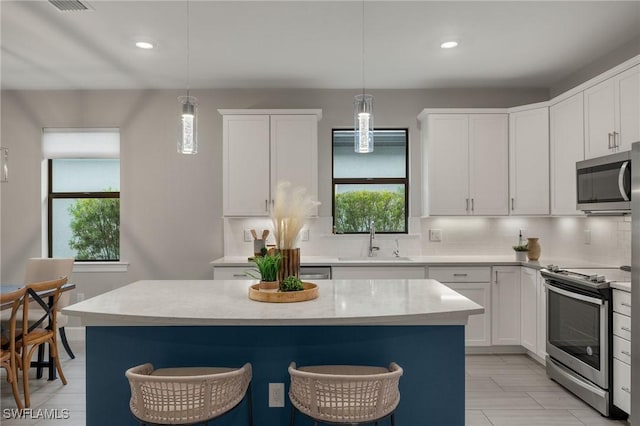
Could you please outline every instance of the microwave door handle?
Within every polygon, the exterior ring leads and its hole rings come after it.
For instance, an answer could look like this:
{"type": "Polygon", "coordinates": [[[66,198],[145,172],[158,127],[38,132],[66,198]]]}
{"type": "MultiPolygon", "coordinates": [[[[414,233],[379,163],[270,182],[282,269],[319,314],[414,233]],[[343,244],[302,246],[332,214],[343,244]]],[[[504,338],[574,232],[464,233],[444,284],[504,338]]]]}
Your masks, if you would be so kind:
{"type": "Polygon", "coordinates": [[[599,305],[604,305],[604,300],[568,291],[551,285],[547,282],[545,282],[545,286],[548,290],[570,298],[584,301],[592,304],[599,305]]]}
{"type": "Polygon", "coordinates": [[[630,201],[629,196],[628,196],[624,186],[624,178],[627,171],[629,165],[629,161],[625,161],[620,168],[618,178],[618,184],[620,193],[623,198],[624,201],[630,201]]]}

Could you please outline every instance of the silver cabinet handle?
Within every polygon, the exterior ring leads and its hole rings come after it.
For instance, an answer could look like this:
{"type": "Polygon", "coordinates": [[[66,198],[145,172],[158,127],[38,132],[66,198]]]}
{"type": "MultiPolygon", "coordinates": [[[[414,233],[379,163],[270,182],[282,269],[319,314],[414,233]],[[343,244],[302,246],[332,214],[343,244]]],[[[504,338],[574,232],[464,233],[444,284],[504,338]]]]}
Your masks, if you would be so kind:
{"type": "Polygon", "coordinates": [[[623,386],[621,388],[623,391],[628,393],[631,394],[631,389],[627,387],[623,386]]]}
{"type": "Polygon", "coordinates": [[[512,211],[515,210],[515,199],[513,198],[511,198],[511,209],[512,211]]]}
{"type": "Polygon", "coordinates": [[[615,131],[613,133],[613,148],[619,148],[619,142],[618,144],[619,138],[619,133],[615,131]]]}
{"type": "Polygon", "coordinates": [[[453,276],[456,277],[465,277],[469,275],[466,273],[454,273],[453,276]]]}
{"type": "Polygon", "coordinates": [[[247,275],[245,274],[233,274],[233,277],[247,277],[247,275]]]}
{"type": "Polygon", "coordinates": [[[473,213],[474,209],[474,198],[471,198],[471,210],[473,213]]]}
{"type": "Polygon", "coordinates": [[[633,306],[631,304],[624,302],[619,303],[622,305],[620,306],[624,306],[630,308],[633,306]]]}
{"type": "Polygon", "coordinates": [[[470,199],[466,198],[466,211],[469,211],[469,200],[470,199]]]}
{"type": "Polygon", "coordinates": [[[608,133],[608,148],[610,149],[614,148],[612,146],[612,135],[613,137],[612,133],[608,133]]]}
{"type": "Polygon", "coordinates": [[[630,333],[631,333],[631,328],[625,326],[621,326],[620,329],[624,331],[626,331],[630,333]]]}
{"type": "Polygon", "coordinates": [[[631,353],[629,351],[621,350],[621,353],[630,357],[631,357],[631,353]]]}
{"type": "Polygon", "coordinates": [[[498,271],[495,271],[495,284],[498,284],[498,271]]]}

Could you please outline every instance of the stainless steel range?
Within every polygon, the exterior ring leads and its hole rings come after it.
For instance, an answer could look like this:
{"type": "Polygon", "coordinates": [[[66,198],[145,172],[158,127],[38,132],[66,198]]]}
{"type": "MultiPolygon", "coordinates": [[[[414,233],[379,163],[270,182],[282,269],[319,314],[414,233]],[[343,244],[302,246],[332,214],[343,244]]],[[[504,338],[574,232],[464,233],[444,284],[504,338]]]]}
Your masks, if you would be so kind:
{"type": "Polygon", "coordinates": [[[620,269],[578,269],[562,270],[552,264],[540,272],[544,278],[547,292],[547,352],[546,367],[548,375],[606,416],[618,417],[624,415],[613,405],[610,390],[612,386],[612,295],[610,283],[614,281],[630,281],[630,271],[620,269]]]}

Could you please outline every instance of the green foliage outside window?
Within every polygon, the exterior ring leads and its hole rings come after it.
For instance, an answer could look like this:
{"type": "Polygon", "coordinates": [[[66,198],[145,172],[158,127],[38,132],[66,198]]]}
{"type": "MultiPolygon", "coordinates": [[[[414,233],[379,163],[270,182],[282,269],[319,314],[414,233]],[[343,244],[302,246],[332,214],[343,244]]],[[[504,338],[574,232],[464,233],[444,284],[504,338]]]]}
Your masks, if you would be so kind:
{"type": "Polygon", "coordinates": [[[119,198],[89,198],[78,200],[68,208],[71,218],[70,225],[73,237],[69,242],[69,248],[77,251],[76,260],[119,260],[119,198]]]}
{"type": "Polygon", "coordinates": [[[405,201],[404,188],[396,191],[373,191],[361,190],[338,193],[335,197],[335,224],[337,233],[358,233],[369,232],[369,222],[374,219],[376,232],[405,232],[405,201]]]}

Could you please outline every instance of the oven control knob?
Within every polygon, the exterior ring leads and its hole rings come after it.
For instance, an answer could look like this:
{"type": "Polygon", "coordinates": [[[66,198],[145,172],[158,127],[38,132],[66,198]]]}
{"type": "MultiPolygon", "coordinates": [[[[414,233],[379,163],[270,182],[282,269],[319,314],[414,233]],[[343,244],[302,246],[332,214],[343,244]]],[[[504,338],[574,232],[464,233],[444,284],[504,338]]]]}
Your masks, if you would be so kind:
{"type": "Polygon", "coordinates": [[[598,275],[596,279],[596,282],[601,283],[605,282],[606,280],[605,276],[601,275],[598,275]]]}

